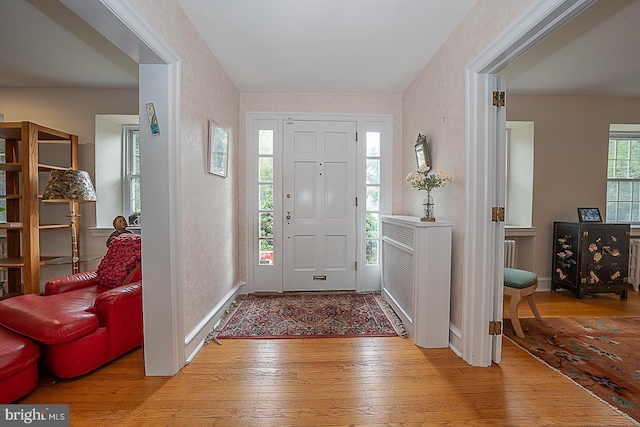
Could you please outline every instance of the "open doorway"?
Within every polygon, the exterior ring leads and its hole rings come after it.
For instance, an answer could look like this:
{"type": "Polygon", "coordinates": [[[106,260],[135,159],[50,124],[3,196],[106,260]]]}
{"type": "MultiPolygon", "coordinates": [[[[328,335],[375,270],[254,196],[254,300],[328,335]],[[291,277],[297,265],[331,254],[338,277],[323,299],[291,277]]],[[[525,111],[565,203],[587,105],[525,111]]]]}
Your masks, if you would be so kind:
{"type": "MultiPolygon", "coordinates": [[[[485,160],[490,164],[499,152],[494,134],[486,129],[495,129],[498,115],[484,106],[491,105],[490,93],[498,88],[498,74],[508,74],[509,66],[526,57],[525,52],[534,52],[531,48],[578,15],[582,17],[602,17],[600,13],[589,7],[596,2],[590,1],[564,1],[553,5],[537,4],[499,40],[492,45],[467,68],[467,111],[471,113],[467,116],[468,141],[480,142],[480,150],[487,149],[488,155],[484,152],[478,153],[477,148],[468,147],[468,153],[474,160],[485,160]]],[[[505,175],[503,170],[492,169],[488,173],[484,168],[471,165],[468,170],[488,191],[479,188],[485,211],[490,212],[490,207],[499,202],[501,185],[505,175]]],[[[479,310],[477,319],[489,319],[497,305],[501,305],[502,295],[501,265],[494,265],[491,269],[483,271],[469,259],[469,271],[485,277],[488,284],[485,295],[494,295],[494,306],[479,310]]],[[[494,254],[502,265],[503,255],[503,243],[501,237],[501,226],[487,226],[483,219],[474,218],[469,220],[471,224],[471,230],[486,232],[489,237],[482,239],[484,248],[494,254]]],[[[551,236],[547,226],[550,220],[541,221],[544,226],[545,237],[537,236],[536,269],[542,271],[540,275],[543,280],[549,280],[550,272],[549,260],[547,254],[551,236]]],[[[493,344],[477,345],[475,349],[485,355],[484,362],[488,361],[488,354],[497,355],[499,349],[495,339],[488,338],[493,344]]],[[[540,97],[539,110],[549,113],[550,109],[556,105],[557,99],[548,93],[540,97]]],[[[617,3],[614,7],[634,6],[635,1],[617,3]]],[[[535,120],[531,117],[515,117],[509,116],[509,120],[535,120]]],[[[558,180],[558,176],[547,172],[546,177],[550,180],[558,180]]],[[[566,77],[578,82],[577,74],[569,73],[566,77]]],[[[534,202],[533,225],[536,226],[536,202],[534,202]]],[[[557,166],[547,162],[548,170],[557,170],[557,166]]],[[[507,111],[510,111],[510,96],[507,89],[507,111]]],[[[538,179],[542,174],[538,173],[535,180],[536,192],[539,188],[538,179]]],[[[571,219],[575,220],[575,202],[571,214],[571,219]]],[[[473,295],[472,284],[468,283],[470,292],[464,295],[473,295]]],[[[607,141],[607,129],[605,129],[602,140],[607,141]]],[[[598,2],[597,7],[607,7],[602,2],[598,2]]],[[[601,182],[603,201],[605,185],[601,182]]],[[[536,139],[539,134],[536,120],[536,139]]],[[[547,160],[557,157],[546,155],[547,160]]],[[[582,121],[589,125],[591,119],[582,121]]],[[[562,46],[555,46],[560,53],[562,46]]],[[[473,237],[469,236],[471,242],[475,244],[473,237]]],[[[606,146],[602,151],[606,157],[606,146]]],[[[551,81],[548,76],[542,80],[551,81]]],[[[577,36],[575,32],[570,33],[573,37],[577,36]]],[[[581,140],[574,136],[572,140],[581,140]]],[[[539,148],[536,143],[536,154],[539,148]]],[[[572,195],[579,193],[573,190],[572,195]]]]}
{"type": "Polygon", "coordinates": [[[466,174],[470,179],[466,194],[466,214],[463,292],[464,332],[462,358],[474,366],[488,366],[493,362],[499,363],[501,355],[502,335],[487,335],[487,324],[502,320],[503,288],[504,222],[492,221],[492,207],[504,206],[505,180],[504,144],[506,117],[504,109],[499,102],[494,106],[494,93],[506,90],[506,83],[497,75],[501,70],[543,39],[591,5],[593,1],[567,1],[553,4],[537,3],[516,23],[472,62],[465,71],[466,111],[466,174]],[[479,253],[489,254],[488,258],[480,257],[479,253]],[[488,298],[477,298],[479,294],[488,298]],[[491,263],[487,267],[486,259],[491,263]]]}
{"type": "Polygon", "coordinates": [[[181,223],[175,220],[178,216],[181,177],[180,170],[179,136],[180,98],[180,60],[175,54],[151,29],[128,3],[116,0],[88,3],[82,0],[62,0],[64,4],[92,27],[139,64],[139,117],[147,117],[145,104],[152,103],[161,122],[162,133],[152,135],[149,125],[140,128],[140,147],[141,169],[140,180],[142,205],[146,213],[144,235],[142,246],[143,280],[154,284],[153,288],[143,286],[143,300],[145,348],[145,374],[150,375],[173,375],[185,364],[184,335],[182,325],[182,295],[178,280],[181,275],[181,223]]]}

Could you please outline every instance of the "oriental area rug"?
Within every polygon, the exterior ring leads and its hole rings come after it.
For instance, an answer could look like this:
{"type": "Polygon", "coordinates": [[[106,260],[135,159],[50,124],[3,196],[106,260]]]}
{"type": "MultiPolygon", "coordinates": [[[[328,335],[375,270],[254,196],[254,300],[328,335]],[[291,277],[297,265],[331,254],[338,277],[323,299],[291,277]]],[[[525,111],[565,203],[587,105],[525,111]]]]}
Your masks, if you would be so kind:
{"type": "Polygon", "coordinates": [[[637,426],[640,419],[640,317],[603,317],[599,318],[545,318],[540,321],[533,319],[520,319],[525,338],[517,338],[509,320],[505,319],[504,333],[507,338],[553,369],[562,374],[620,412],[633,419],[637,426]]]}
{"type": "Polygon", "coordinates": [[[237,305],[210,335],[210,339],[237,338],[272,339],[292,338],[347,337],[367,337],[406,336],[402,323],[385,301],[376,293],[337,292],[330,293],[252,294],[243,296],[233,304],[237,305]]]}

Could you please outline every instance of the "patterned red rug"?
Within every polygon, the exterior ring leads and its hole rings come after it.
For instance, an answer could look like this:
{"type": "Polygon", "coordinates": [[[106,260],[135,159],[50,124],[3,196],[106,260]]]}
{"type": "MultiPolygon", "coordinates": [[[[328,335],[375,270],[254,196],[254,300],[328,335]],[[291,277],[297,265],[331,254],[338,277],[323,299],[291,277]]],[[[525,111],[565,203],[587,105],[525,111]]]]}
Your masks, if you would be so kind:
{"type": "Polygon", "coordinates": [[[604,317],[600,318],[544,318],[540,322],[533,319],[521,319],[521,324],[526,336],[522,339],[517,337],[509,320],[505,319],[504,334],[512,341],[549,366],[558,371],[602,400],[633,419],[637,424],[640,419],[640,317],[604,317]]]}
{"type": "Polygon", "coordinates": [[[216,338],[298,338],[321,337],[379,337],[400,335],[383,309],[385,303],[374,293],[342,293],[304,293],[267,295],[251,294],[245,297],[230,318],[218,333],[216,338]]]}

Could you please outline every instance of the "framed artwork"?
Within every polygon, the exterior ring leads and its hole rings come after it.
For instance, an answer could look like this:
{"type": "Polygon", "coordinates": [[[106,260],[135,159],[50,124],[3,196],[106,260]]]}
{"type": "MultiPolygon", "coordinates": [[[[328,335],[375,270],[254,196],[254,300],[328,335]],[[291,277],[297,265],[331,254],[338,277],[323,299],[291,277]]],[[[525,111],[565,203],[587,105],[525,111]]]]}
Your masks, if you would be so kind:
{"type": "Polygon", "coordinates": [[[578,212],[579,222],[603,222],[598,208],[592,207],[594,208],[577,208],[578,212]]]}
{"type": "Polygon", "coordinates": [[[209,125],[208,161],[208,173],[224,177],[227,177],[228,158],[229,136],[228,132],[221,127],[214,121],[210,120],[209,125]]]}
{"type": "Polygon", "coordinates": [[[430,159],[428,147],[428,140],[426,135],[419,134],[417,140],[415,144],[415,152],[418,169],[423,168],[431,168],[431,164],[430,159]]]}

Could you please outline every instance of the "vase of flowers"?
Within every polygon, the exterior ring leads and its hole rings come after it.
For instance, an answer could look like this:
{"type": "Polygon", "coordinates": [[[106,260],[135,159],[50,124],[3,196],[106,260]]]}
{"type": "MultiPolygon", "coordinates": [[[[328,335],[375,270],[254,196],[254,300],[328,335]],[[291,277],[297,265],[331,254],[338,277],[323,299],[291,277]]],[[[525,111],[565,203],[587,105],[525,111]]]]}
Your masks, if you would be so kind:
{"type": "Polygon", "coordinates": [[[423,200],[423,206],[424,214],[420,221],[426,221],[428,222],[435,221],[434,202],[431,192],[434,189],[444,187],[451,178],[446,172],[440,171],[436,174],[429,174],[430,167],[425,165],[420,167],[416,173],[411,172],[406,176],[406,180],[415,188],[426,191],[427,193],[423,200]]]}

